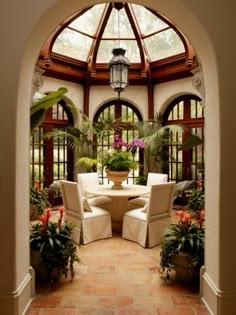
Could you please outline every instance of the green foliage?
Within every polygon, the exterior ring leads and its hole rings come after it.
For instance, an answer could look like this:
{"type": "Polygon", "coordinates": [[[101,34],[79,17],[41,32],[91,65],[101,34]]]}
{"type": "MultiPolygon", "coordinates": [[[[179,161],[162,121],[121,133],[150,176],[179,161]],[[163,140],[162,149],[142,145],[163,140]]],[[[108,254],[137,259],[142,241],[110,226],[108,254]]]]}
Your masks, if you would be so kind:
{"type": "Polygon", "coordinates": [[[144,185],[144,187],[147,183],[148,174],[144,174],[140,176],[135,179],[135,184],[138,185],[144,185]]]}
{"type": "Polygon", "coordinates": [[[166,274],[167,280],[169,277],[169,273],[173,266],[172,257],[179,254],[180,252],[189,253],[191,260],[194,265],[196,270],[199,270],[203,264],[204,260],[204,243],[205,233],[203,225],[204,217],[204,211],[199,211],[197,219],[196,217],[194,221],[190,214],[185,211],[177,211],[177,213],[180,217],[179,223],[172,223],[169,227],[164,230],[161,246],[161,250],[160,254],[161,258],[160,264],[161,268],[161,272],[166,274]]]}
{"type": "Polygon", "coordinates": [[[61,87],[56,91],[54,91],[40,98],[33,102],[33,103],[30,109],[30,115],[31,119],[30,123],[31,125],[31,133],[32,133],[35,127],[39,125],[42,121],[44,117],[46,110],[51,107],[62,99],[63,95],[69,91],[64,87],[61,87]]]}
{"type": "Polygon", "coordinates": [[[168,164],[170,156],[167,147],[170,143],[170,131],[179,131],[183,133],[184,127],[180,125],[169,125],[163,127],[162,122],[162,116],[160,113],[156,113],[154,119],[136,123],[134,123],[134,127],[139,131],[139,134],[142,138],[145,144],[144,154],[145,156],[145,173],[152,172],[160,172],[165,173],[168,168],[168,164]]]}
{"type": "Polygon", "coordinates": [[[185,192],[187,199],[187,208],[195,213],[198,211],[196,210],[200,210],[204,209],[204,201],[205,197],[204,192],[200,187],[193,188],[189,189],[185,192]]]}
{"type": "Polygon", "coordinates": [[[30,186],[30,204],[34,205],[39,215],[42,214],[44,209],[51,206],[50,201],[49,203],[48,189],[46,188],[40,189],[37,183],[34,187],[32,186],[30,186]]]}
{"type": "Polygon", "coordinates": [[[204,141],[196,135],[195,134],[191,134],[189,138],[185,141],[185,143],[179,147],[178,146],[178,151],[191,149],[191,148],[195,147],[199,145],[203,145],[204,143],[204,141]]]}
{"type": "Polygon", "coordinates": [[[99,159],[104,168],[107,169],[115,171],[124,171],[134,169],[138,168],[137,167],[137,163],[133,161],[132,153],[127,151],[115,151],[115,150],[111,152],[101,152],[99,155],[99,159]]]}
{"type": "Polygon", "coordinates": [[[36,250],[40,251],[41,260],[48,272],[49,276],[54,269],[55,268],[59,268],[61,275],[67,276],[69,271],[72,279],[74,276],[74,262],[79,262],[79,258],[77,254],[77,248],[72,241],[71,236],[73,231],[73,227],[72,225],[62,221],[64,211],[63,207],[59,209],[60,215],[57,222],[51,222],[49,219],[51,215],[51,209],[46,209],[44,214],[39,218],[41,222],[35,224],[31,226],[30,233],[30,247],[32,250],[36,250]]]}

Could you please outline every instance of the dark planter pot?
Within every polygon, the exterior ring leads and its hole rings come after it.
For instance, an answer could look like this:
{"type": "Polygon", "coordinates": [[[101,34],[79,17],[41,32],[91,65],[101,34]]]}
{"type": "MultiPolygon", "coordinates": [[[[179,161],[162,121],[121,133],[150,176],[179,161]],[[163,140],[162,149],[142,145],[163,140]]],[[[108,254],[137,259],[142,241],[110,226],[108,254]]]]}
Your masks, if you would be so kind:
{"type": "Polygon", "coordinates": [[[49,272],[45,265],[43,263],[41,259],[41,255],[39,250],[32,250],[31,248],[30,255],[30,262],[32,267],[34,268],[35,272],[36,281],[49,283],[58,281],[61,276],[62,276],[61,269],[59,268],[53,268],[53,270],[49,272]]]}
{"type": "Polygon", "coordinates": [[[181,252],[180,251],[179,255],[174,255],[171,260],[171,261],[174,266],[173,268],[175,272],[176,278],[177,281],[186,282],[194,282],[199,281],[199,269],[196,268],[193,263],[192,256],[187,253],[181,252]]]}

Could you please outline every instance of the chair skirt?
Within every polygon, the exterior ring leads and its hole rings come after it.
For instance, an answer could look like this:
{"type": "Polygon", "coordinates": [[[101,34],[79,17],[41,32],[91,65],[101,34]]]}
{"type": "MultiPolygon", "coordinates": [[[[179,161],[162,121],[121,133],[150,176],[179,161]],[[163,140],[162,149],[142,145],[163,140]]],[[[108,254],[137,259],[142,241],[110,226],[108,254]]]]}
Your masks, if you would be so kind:
{"type": "Polygon", "coordinates": [[[96,218],[90,219],[89,218],[82,221],[82,230],[83,244],[86,244],[96,240],[112,237],[111,220],[110,214],[109,214],[101,216],[97,216],[96,218]]]}
{"type": "Polygon", "coordinates": [[[170,225],[171,221],[170,216],[168,216],[164,219],[158,220],[151,222],[148,223],[148,228],[147,247],[150,248],[160,244],[162,240],[162,236],[164,229],[165,229],[170,225]]]}
{"type": "MultiPolygon", "coordinates": [[[[138,210],[130,211],[130,216],[128,211],[124,217],[122,233],[122,237],[129,240],[139,243],[143,247],[151,248],[161,243],[161,239],[163,231],[170,223],[170,215],[165,215],[165,218],[162,217],[162,219],[149,222],[135,218],[135,212],[138,210]]],[[[139,215],[140,217],[140,212],[139,215]]],[[[141,214],[144,215],[146,214],[141,214]]]]}
{"type": "Polygon", "coordinates": [[[65,213],[65,219],[68,223],[73,225],[74,227],[72,233],[72,238],[74,242],[78,245],[82,244],[81,243],[81,239],[82,225],[82,221],[79,219],[77,214],[67,210],[65,213]]]}
{"type": "Polygon", "coordinates": [[[125,240],[126,239],[139,243],[141,246],[146,247],[146,243],[147,235],[148,225],[146,221],[139,220],[133,217],[126,215],[125,214],[123,221],[122,236],[125,240]]]}
{"type": "Polygon", "coordinates": [[[82,244],[86,244],[96,240],[113,237],[112,236],[111,221],[111,217],[109,213],[102,209],[97,209],[97,211],[93,208],[93,212],[85,212],[85,218],[82,220],[74,213],[70,211],[66,211],[65,219],[70,223],[74,225],[73,233],[72,237],[75,243],[79,245],[82,244]],[[97,212],[101,215],[97,215],[97,212]]]}

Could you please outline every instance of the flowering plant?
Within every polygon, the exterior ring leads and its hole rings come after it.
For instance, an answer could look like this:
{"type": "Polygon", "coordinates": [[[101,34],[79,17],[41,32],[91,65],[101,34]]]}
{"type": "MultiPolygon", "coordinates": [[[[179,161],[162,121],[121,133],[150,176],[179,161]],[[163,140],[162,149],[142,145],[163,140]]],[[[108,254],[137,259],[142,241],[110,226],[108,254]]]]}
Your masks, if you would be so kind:
{"type": "MultiPolygon", "coordinates": [[[[40,222],[35,224],[31,226],[30,231],[30,245],[31,251],[35,250],[40,253],[40,263],[44,266],[45,270],[44,275],[50,281],[55,280],[55,269],[57,274],[58,278],[63,274],[66,278],[69,270],[71,278],[75,277],[74,276],[74,269],[73,265],[75,261],[79,262],[79,258],[77,254],[77,247],[75,246],[71,237],[73,229],[73,226],[65,221],[63,221],[64,212],[64,208],[62,206],[59,210],[59,215],[58,220],[54,222],[50,221],[51,213],[51,208],[46,208],[43,214],[39,218],[40,222]]],[[[39,263],[35,264],[31,260],[31,265],[35,268],[36,274],[42,270],[39,267],[39,263]]]]}
{"type": "Polygon", "coordinates": [[[40,184],[38,180],[36,180],[34,184],[34,186],[30,186],[30,204],[34,206],[34,210],[36,211],[38,215],[42,214],[44,209],[47,207],[50,207],[51,205],[49,201],[48,189],[46,188],[40,188],[40,184]]]}
{"type": "Polygon", "coordinates": [[[197,216],[192,217],[192,215],[186,211],[181,210],[176,212],[177,216],[179,216],[179,219],[177,223],[172,223],[168,228],[164,230],[163,237],[161,245],[161,250],[160,254],[161,258],[160,264],[162,273],[166,273],[167,280],[169,277],[169,273],[173,265],[173,256],[177,255],[182,252],[189,254],[190,260],[193,264],[196,270],[199,270],[203,264],[204,258],[204,218],[205,214],[204,210],[200,210],[196,212],[197,216]]]}
{"type": "Polygon", "coordinates": [[[199,210],[205,209],[204,208],[204,201],[205,197],[203,189],[200,181],[195,181],[194,186],[186,190],[185,194],[187,198],[187,209],[195,213],[199,210]]]}
{"type": "Polygon", "coordinates": [[[133,156],[136,152],[138,148],[144,148],[144,143],[142,139],[136,138],[132,139],[130,143],[125,142],[119,135],[115,135],[114,140],[112,147],[113,149],[106,152],[101,152],[99,156],[99,159],[102,165],[105,169],[105,170],[122,171],[127,171],[131,169],[136,169],[138,164],[134,161],[133,156]]]}

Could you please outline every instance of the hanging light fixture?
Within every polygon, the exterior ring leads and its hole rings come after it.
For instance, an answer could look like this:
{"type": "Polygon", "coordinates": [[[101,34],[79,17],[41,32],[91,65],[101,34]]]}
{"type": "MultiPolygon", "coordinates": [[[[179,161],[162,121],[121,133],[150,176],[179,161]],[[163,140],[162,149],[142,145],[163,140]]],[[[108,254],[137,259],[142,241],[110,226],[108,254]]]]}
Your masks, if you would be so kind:
{"type": "Polygon", "coordinates": [[[119,46],[118,48],[114,48],[112,51],[113,56],[109,63],[110,77],[110,84],[114,91],[118,92],[118,99],[120,98],[120,94],[125,88],[128,84],[128,70],[130,63],[128,59],[124,56],[126,51],[126,50],[120,47],[120,39],[119,18],[119,10],[124,7],[122,3],[113,3],[113,7],[118,10],[118,32],[119,46]]]}

